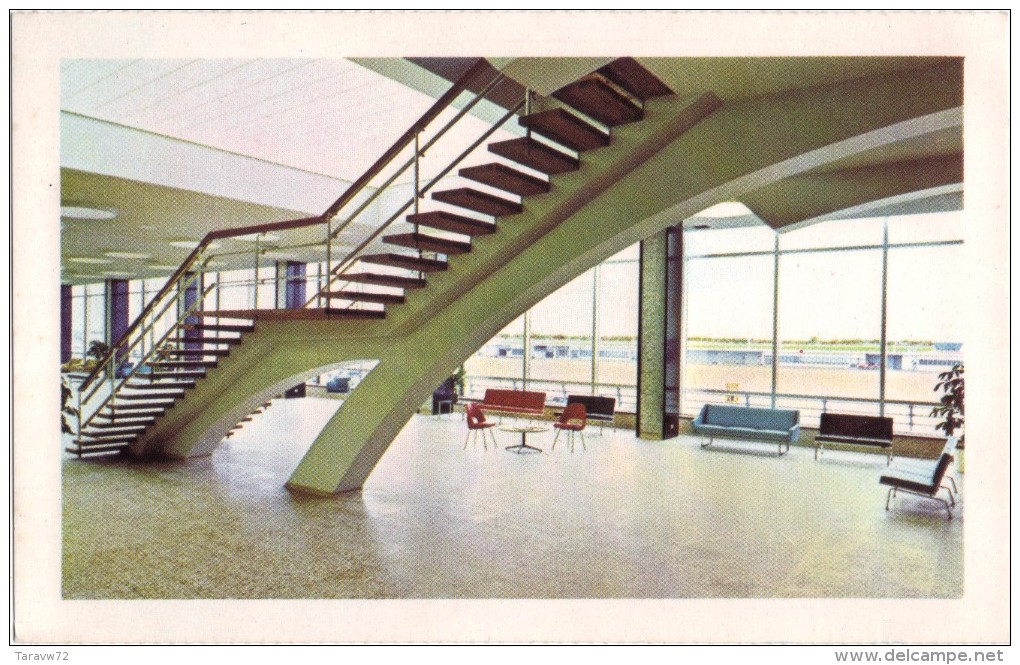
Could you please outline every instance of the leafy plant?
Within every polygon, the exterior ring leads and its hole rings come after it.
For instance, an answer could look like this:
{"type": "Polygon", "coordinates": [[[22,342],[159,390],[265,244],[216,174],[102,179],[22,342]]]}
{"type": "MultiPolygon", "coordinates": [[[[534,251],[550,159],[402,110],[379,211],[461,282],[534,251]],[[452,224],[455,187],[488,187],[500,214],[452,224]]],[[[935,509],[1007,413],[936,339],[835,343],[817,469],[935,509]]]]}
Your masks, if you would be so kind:
{"type": "Polygon", "coordinates": [[[94,340],[90,342],[86,355],[86,356],[100,360],[109,354],[111,347],[105,342],[98,340],[94,340]]]}
{"type": "Polygon", "coordinates": [[[964,394],[965,384],[963,363],[958,363],[950,370],[939,374],[934,391],[943,393],[939,405],[934,407],[931,413],[932,417],[939,417],[943,420],[935,425],[936,429],[943,431],[947,436],[953,436],[957,429],[962,429],[964,424],[964,394]]]}
{"type": "Polygon", "coordinates": [[[67,421],[68,416],[73,417],[77,416],[78,412],[77,408],[70,405],[69,402],[72,397],[72,390],[66,378],[62,378],[61,383],[61,424],[63,433],[74,434],[74,430],[67,421]]]}
{"type": "Polygon", "coordinates": [[[460,366],[451,377],[459,395],[463,395],[465,388],[465,381],[466,373],[463,366],[460,366]]]}

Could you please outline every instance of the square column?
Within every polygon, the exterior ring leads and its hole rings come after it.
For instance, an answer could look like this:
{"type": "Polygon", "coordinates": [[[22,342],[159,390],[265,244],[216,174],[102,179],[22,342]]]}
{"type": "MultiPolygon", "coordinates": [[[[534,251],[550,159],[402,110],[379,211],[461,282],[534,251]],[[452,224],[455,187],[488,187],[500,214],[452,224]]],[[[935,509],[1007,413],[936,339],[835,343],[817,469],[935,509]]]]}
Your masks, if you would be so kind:
{"type": "Polygon", "coordinates": [[[672,438],[679,434],[681,305],[683,256],[683,228],[677,224],[641,242],[639,314],[636,435],[641,438],[658,440],[672,438]]]}

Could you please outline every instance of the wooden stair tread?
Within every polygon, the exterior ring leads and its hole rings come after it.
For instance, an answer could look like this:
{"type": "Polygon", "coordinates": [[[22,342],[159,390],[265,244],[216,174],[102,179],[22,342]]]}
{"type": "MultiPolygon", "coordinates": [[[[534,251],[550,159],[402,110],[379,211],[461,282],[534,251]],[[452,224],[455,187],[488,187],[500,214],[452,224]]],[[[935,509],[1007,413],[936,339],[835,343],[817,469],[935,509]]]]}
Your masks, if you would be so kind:
{"type": "Polygon", "coordinates": [[[530,196],[549,192],[551,186],[549,182],[522,172],[500,163],[482,165],[464,168],[459,171],[459,176],[520,196],[530,196]]]}
{"type": "Polygon", "coordinates": [[[129,447],[125,444],[103,444],[105,445],[85,446],[77,446],[65,448],[66,452],[77,455],[96,454],[104,453],[121,452],[129,447]]]}
{"type": "Polygon", "coordinates": [[[241,342],[242,337],[206,337],[180,337],[170,338],[165,341],[172,343],[210,344],[237,344],[241,342]]]}
{"type": "Polygon", "coordinates": [[[120,427],[144,426],[147,423],[155,422],[155,417],[148,416],[140,419],[129,419],[121,418],[104,422],[94,422],[89,425],[90,428],[106,429],[120,427]]]}
{"type": "Polygon", "coordinates": [[[146,381],[132,382],[127,382],[123,388],[141,390],[184,389],[194,387],[195,381],[174,381],[158,380],[150,382],[146,381]]]}
{"type": "MultiPolygon", "coordinates": [[[[408,215],[406,221],[410,223],[431,228],[470,236],[485,235],[496,232],[497,226],[493,223],[459,215],[444,211],[432,211],[430,212],[408,215]]],[[[447,253],[464,253],[455,250],[447,253]]],[[[385,243],[387,238],[392,236],[388,236],[383,238],[385,243]]],[[[466,245],[469,251],[471,245],[466,245]]]]}
{"type": "Polygon", "coordinates": [[[359,260],[370,264],[383,265],[427,272],[444,271],[449,267],[446,261],[435,259],[424,258],[413,255],[394,253],[383,253],[359,256],[359,260]]]}
{"type": "MultiPolygon", "coordinates": [[[[160,370],[167,370],[196,368],[209,369],[217,367],[218,362],[213,360],[177,360],[175,361],[158,361],[151,363],[154,368],[160,370]]],[[[172,371],[167,371],[166,374],[172,374],[172,371]]],[[[157,375],[165,372],[159,371],[157,375]]]]}
{"type": "Polygon", "coordinates": [[[229,332],[248,333],[253,332],[255,328],[254,324],[250,325],[213,324],[199,323],[187,323],[182,326],[184,329],[202,331],[208,330],[212,331],[229,332]]]}
{"type": "Polygon", "coordinates": [[[164,413],[167,405],[162,404],[158,405],[151,405],[119,404],[115,406],[109,406],[104,407],[105,410],[99,412],[96,416],[107,417],[116,417],[119,412],[130,412],[124,414],[124,417],[132,417],[137,412],[141,411],[145,415],[160,415],[164,413]]]}
{"type": "MultiPolygon", "coordinates": [[[[109,437],[104,439],[96,438],[91,438],[91,441],[84,441],[80,443],[83,448],[87,446],[101,446],[104,444],[132,444],[138,441],[138,436],[127,436],[124,433],[123,436],[115,437],[109,437]]],[[[82,434],[83,438],[88,434],[82,434]]]]}
{"type": "Polygon", "coordinates": [[[151,402],[153,400],[174,400],[183,395],[183,392],[165,393],[160,393],[147,392],[138,394],[126,393],[117,393],[117,400],[137,401],[150,399],[150,406],[165,406],[162,404],[151,402]]]}
{"type": "Polygon", "coordinates": [[[419,278],[363,272],[364,273],[348,273],[341,276],[341,280],[402,288],[422,288],[427,285],[425,280],[419,278]]]}
{"type": "Polygon", "coordinates": [[[383,242],[394,245],[427,251],[432,251],[452,255],[467,253],[471,251],[470,243],[462,242],[420,233],[406,233],[383,236],[383,242]]]}
{"type": "Polygon", "coordinates": [[[519,120],[519,124],[533,131],[573,150],[581,152],[607,146],[610,142],[610,135],[591,125],[575,115],[561,108],[558,108],[525,116],[519,120]]]}
{"type": "Polygon", "coordinates": [[[598,70],[600,74],[635,97],[644,101],[652,98],[674,94],[672,90],[647,69],[631,57],[624,57],[613,61],[598,70]]]}
{"type": "Polygon", "coordinates": [[[378,319],[385,318],[385,311],[381,310],[326,308],[293,308],[289,309],[255,310],[250,311],[256,312],[259,319],[270,321],[346,319],[378,319]]]}
{"type": "Polygon", "coordinates": [[[554,97],[599,122],[611,127],[637,121],[643,119],[643,110],[634,104],[598,77],[588,77],[567,85],[553,93],[554,97]]]}
{"type": "Polygon", "coordinates": [[[542,172],[552,175],[576,170],[581,166],[578,159],[566,154],[528,137],[522,137],[514,139],[493,143],[488,146],[488,151],[542,172]]]}
{"type": "Polygon", "coordinates": [[[167,370],[154,372],[150,374],[135,375],[138,377],[145,379],[151,376],[157,381],[168,379],[182,378],[193,379],[204,378],[207,373],[203,370],[191,370],[184,369],[175,371],[167,370]]]}
{"type": "Polygon", "coordinates": [[[398,294],[369,293],[340,290],[341,291],[331,291],[324,294],[327,298],[344,299],[355,301],[385,304],[403,304],[405,301],[405,296],[398,294]]]}
{"type": "Polygon", "coordinates": [[[177,356],[226,356],[230,354],[230,349],[216,348],[209,348],[202,347],[191,349],[171,349],[164,352],[168,355],[177,356]]]}
{"type": "Polygon", "coordinates": [[[433,193],[432,199],[496,217],[506,216],[518,214],[523,211],[523,206],[519,203],[500,197],[488,194],[469,188],[446,190],[433,193]]]}

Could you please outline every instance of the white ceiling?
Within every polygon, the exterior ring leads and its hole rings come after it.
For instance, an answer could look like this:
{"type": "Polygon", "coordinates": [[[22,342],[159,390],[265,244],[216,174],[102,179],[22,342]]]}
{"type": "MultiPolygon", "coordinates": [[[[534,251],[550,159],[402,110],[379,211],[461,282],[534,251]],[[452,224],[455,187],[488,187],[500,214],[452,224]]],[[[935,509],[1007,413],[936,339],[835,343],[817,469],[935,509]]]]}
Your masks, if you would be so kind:
{"type": "MultiPolygon", "coordinates": [[[[116,60],[65,60],[61,64],[61,106],[62,110],[349,181],[358,178],[435,100],[431,97],[352,62],[340,59],[152,59],[116,60]]],[[[469,116],[453,130],[476,137],[482,130],[482,122],[469,116]]],[[[467,144],[451,134],[451,144],[467,144]]]]}

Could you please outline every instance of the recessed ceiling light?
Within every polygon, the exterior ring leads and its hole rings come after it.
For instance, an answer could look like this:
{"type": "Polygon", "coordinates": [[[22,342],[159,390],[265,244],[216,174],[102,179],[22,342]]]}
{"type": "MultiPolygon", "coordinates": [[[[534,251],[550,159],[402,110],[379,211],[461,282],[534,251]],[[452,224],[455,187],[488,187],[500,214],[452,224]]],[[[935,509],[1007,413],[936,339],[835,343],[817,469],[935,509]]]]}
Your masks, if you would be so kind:
{"type": "Polygon", "coordinates": [[[113,262],[109,259],[107,259],[88,257],[68,257],[67,259],[69,262],[86,264],[109,264],[113,262]]]}
{"type": "Polygon", "coordinates": [[[101,275],[108,277],[131,277],[133,273],[126,272],[120,271],[104,271],[101,275]]]}
{"type": "Polygon", "coordinates": [[[150,258],[151,254],[128,252],[104,252],[105,257],[124,259],[146,259],[150,258]]]}
{"type": "Polygon", "coordinates": [[[110,220],[117,217],[117,211],[112,209],[106,209],[70,205],[66,206],[61,206],[61,218],[83,220],[110,220]]]}
{"type": "Polygon", "coordinates": [[[753,212],[742,203],[729,201],[731,202],[723,202],[710,207],[698,213],[694,216],[715,218],[738,217],[753,214],[753,212]]]}

